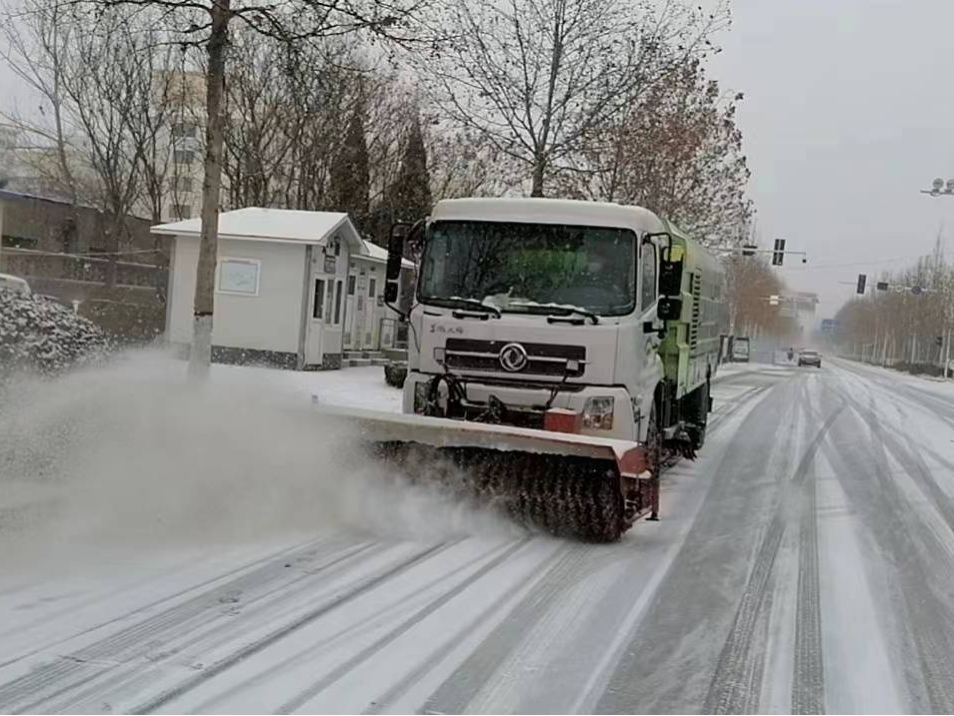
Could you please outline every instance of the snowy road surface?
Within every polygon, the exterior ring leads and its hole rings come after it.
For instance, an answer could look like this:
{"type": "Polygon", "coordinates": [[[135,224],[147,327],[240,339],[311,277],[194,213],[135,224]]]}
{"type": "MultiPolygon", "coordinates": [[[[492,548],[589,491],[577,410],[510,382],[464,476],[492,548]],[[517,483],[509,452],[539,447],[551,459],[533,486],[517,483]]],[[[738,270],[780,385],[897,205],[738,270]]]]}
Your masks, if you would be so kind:
{"type": "MultiPolygon", "coordinates": [[[[0,586],[0,712],[592,712],[954,712],[954,391],[948,386],[830,360],[823,370],[738,366],[719,380],[709,442],[697,462],[679,464],[665,476],[662,521],[637,524],[618,545],[596,546],[549,539],[420,495],[406,501],[397,486],[377,494],[373,479],[341,498],[335,489],[351,482],[332,463],[292,448],[293,424],[270,432],[276,420],[223,423],[226,414],[196,417],[226,425],[193,453],[178,436],[204,432],[183,413],[159,420],[168,403],[151,401],[123,409],[134,385],[95,410],[77,408],[97,429],[76,439],[54,420],[45,441],[64,446],[62,459],[52,459],[29,440],[15,459],[22,471],[0,481],[0,586]],[[222,501],[223,482],[195,491],[185,507],[152,486],[158,477],[204,456],[223,471],[250,464],[270,491],[249,499],[222,501]],[[71,483],[114,469],[157,444],[158,469],[125,470],[123,481],[80,490],[71,483]],[[115,465],[87,445],[110,428],[120,431],[130,454],[106,440],[115,465]],[[322,478],[318,509],[293,475],[304,465],[322,478]],[[186,530],[197,514],[216,516],[209,533],[186,530]],[[289,499],[270,502],[261,495],[288,490],[289,499]],[[142,528],[153,516],[173,531],[142,528]],[[267,503],[276,519],[262,519],[256,510],[267,503]],[[155,403],[150,423],[137,411],[155,403]],[[108,422],[90,416],[116,412],[108,422]]],[[[397,394],[380,386],[380,369],[314,376],[220,369],[214,377],[230,389],[251,374],[300,394],[317,386],[328,401],[398,408],[397,394]]],[[[38,426],[77,400],[71,390],[29,413],[38,426]]]]}

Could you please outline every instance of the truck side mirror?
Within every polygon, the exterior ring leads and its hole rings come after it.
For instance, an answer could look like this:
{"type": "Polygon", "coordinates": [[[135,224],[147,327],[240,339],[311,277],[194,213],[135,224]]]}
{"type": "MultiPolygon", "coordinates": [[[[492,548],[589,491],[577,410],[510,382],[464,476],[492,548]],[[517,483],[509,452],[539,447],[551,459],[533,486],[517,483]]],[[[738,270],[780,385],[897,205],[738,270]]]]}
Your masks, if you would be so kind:
{"type": "Polygon", "coordinates": [[[682,261],[660,260],[659,288],[659,293],[663,296],[680,296],[682,287],[682,261]]]}
{"type": "Polygon", "coordinates": [[[668,321],[673,320],[677,320],[681,317],[683,303],[682,299],[666,296],[659,298],[657,306],[657,318],[668,321]]]}
{"type": "Polygon", "coordinates": [[[388,258],[386,268],[386,278],[388,282],[399,280],[404,252],[404,247],[405,241],[411,229],[411,225],[401,222],[392,225],[389,236],[388,249],[388,258]]]}

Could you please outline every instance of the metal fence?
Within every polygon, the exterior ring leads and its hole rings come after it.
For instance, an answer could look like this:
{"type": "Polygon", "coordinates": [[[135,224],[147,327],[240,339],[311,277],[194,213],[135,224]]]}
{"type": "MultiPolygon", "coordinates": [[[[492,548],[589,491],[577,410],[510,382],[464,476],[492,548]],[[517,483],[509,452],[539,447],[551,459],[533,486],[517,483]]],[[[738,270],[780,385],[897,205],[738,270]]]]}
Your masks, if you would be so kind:
{"type": "MultiPolygon", "coordinates": [[[[168,278],[168,267],[160,262],[153,263],[125,260],[112,260],[106,257],[47,252],[25,249],[4,248],[0,254],[4,272],[27,278],[52,279],[62,279],[100,284],[108,284],[111,271],[115,273],[113,284],[119,286],[165,288],[168,278]]],[[[150,249],[123,254],[149,259],[157,255],[150,249]]]]}

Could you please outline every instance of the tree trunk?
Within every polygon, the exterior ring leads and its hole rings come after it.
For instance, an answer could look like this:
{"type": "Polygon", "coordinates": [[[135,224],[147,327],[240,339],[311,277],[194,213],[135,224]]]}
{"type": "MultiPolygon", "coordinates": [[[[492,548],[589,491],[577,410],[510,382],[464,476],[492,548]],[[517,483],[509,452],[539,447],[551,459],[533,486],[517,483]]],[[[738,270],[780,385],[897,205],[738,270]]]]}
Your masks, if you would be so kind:
{"type": "Polygon", "coordinates": [[[532,180],[531,197],[544,197],[544,183],[545,161],[542,157],[537,157],[534,162],[532,180]]]}
{"type": "Polygon", "coordinates": [[[223,95],[231,0],[214,0],[211,17],[212,26],[208,43],[208,57],[206,109],[207,121],[199,255],[195,287],[193,339],[190,353],[189,372],[191,378],[206,378],[210,370],[214,303],[214,280],[217,258],[217,235],[224,132],[223,95]]]}

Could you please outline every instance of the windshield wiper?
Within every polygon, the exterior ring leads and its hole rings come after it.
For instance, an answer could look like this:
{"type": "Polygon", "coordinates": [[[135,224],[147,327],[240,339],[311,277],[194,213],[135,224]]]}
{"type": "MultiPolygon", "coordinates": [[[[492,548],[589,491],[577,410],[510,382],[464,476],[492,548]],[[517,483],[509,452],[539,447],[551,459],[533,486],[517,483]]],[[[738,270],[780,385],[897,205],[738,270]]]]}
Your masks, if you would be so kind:
{"type": "Polygon", "coordinates": [[[508,306],[518,307],[534,313],[558,313],[566,316],[577,314],[591,320],[594,325],[599,324],[599,316],[595,313],[579,306],[563,304],[542,304],[534,302],[510,302],[508,306]]]}
{"type": "Polygon", "coordinates": [[[501,311],[494,306],[486,304],[476,299],[460,297],[425,297],[424,301],[433,303],[437,305],[446,305],[452,307],[456,307],[472,309],[494,315],[497,319],[501,317],[501,311]]]}

